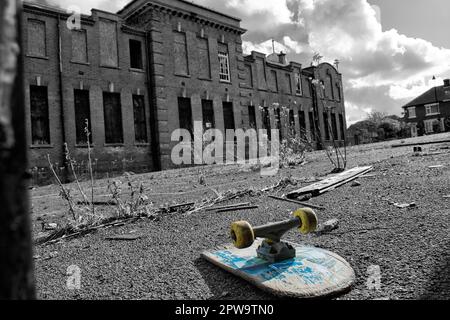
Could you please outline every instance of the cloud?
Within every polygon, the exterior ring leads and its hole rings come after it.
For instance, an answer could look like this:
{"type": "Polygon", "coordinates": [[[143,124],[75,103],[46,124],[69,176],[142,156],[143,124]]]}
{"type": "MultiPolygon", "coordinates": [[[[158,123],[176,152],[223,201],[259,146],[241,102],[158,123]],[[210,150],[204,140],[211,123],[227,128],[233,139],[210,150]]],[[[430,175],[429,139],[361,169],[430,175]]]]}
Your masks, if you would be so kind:
{"type": "Polygon", "coordinates": [[[382,13],[379,7],[371,5],[365,0],[265,0],[263,6],[258,7],[260,0],[228,0],[215,5],[216,0],[198,0],[195,2],[213,7],[220,6],[221,10],[241,17],[243,26],[250,30],[244,36],[246,50],[254,49],[266,53],[273,51],[266,40],[273,39],[287,51],[289,59],[309,65],[314,51],[324,56],[324,61],[340,60],[340,71],[343,75],[347,115],[351,122],[364,118],[367,112],[374,110],[397,114],[402,112],[401,106],[434,85],[441,85],[441,81],[432,83],[430,79],[435,75],[440,80],[450,77],[450,50],[446,48],[438,48],[428,41],[403,35],[394,29],[382,31],[382,13]],[[281,18],[277,18],[276,12],[283,12],[281,18]],[[288,21],[285,10],[290,12],[288,21]]]}
{"type": "MultiPolygon", "coordinates": [[[[339,68],[344,80],[344,96],[346,101],[347,117],[351,120],[364,118],[367,110],[374,110],[397,114],[402,111],[401,106],[433,85],[430,80],[434,75],[439,79],[450,78],[450,49],[440,48],[423,39],[408,37],[393,29],[384,31],[381,25],[383,14],[379,7],[370,4],[365,0],[216,0],[194,0],[194,2],[242,19],[242,26],[248,30],[243,39],[243,47],[246,53],[255,50],[268,53],[272,52],[272,38],[278,51],[283,50],[288,54],[288,59],[309,66],[314,52],[318,52],[324,57],[323,61],[340,60],[339,68]]],[[[63,8],[76,4],[87,14],[92,7],[114,12],[125,6],[128,0],[45,0],[49,3],[56,4],[63,8]]],[[[33,0],[38,3],[44,0],[33,0]]]]}

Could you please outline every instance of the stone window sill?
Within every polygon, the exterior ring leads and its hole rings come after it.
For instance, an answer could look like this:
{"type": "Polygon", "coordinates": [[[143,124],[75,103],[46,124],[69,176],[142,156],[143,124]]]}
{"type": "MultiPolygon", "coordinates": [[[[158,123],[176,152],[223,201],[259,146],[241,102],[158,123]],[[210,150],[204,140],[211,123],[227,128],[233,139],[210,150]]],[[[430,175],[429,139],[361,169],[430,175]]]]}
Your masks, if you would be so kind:
{"type": "Polygon", "coordinates": [[[141,73],[145,73],[145,70],[143,69],[129,68],[129,71],[132,72],[141,73]]]}
{"type": "Polygon", "coordinates": [[[187,74],[174,73],[174,75],[178,77],[191,78],[191,75],[187,74]]]}
{"type": "Polygon", "coordinates": [[[88,62],[72,61],[71,59],[70,63],[75,64],[81,65],[90,66],[90,63],[88,62]]]}
{"type": "Polygon", "coordinates": [[[110,66],[104,65],[100,65],[101,68],[111,69],[120,70],[121,68],[117,66],[110,66]]]}
{"type": "MultiPolygon", "coordinates": [[[[88,145],[86,144],[76,144],[75,147],[78,148],[88,148],[88,145]]],[[[96,145],[93,144],[90,144],[89,147],[92,148],[96,145]]]]}
{"type": "Polygon", "coordinates": [[[30,54],[26,54],[26,57],[31,58],[46,60],[49,60],[49,57],[47,56],[41,56],[30,54]]]}
{"type": "Polygon", "coordinates": [[[105,142],[104,147],[124,147],[124,143],[106,143],[105,142]]]}
{"type": "Polygon", "coordinates": [[[40,145],[41,144],[32,144],[30,147],[33,149],[47,149],[54,148],[54,145],[52,144],[47,144],[49,145],[44,144],[40,145]]]}

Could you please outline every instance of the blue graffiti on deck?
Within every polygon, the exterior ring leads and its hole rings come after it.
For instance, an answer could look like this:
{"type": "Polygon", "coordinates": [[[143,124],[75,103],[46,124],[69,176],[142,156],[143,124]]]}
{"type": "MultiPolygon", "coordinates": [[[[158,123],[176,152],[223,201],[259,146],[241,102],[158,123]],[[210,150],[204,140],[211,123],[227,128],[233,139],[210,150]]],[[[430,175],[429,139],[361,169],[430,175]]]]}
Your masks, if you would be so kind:
{"type": "Polygon", "coordinates": [[[332,267],[335,263],[330,261],[325,255],[307,250],[302,250],[305,254],[299,255],[295,258],[280,262],[271,264],[266,261],[256,257],[247,257],[237,256],[228,250],[220,251],[214,253],[223,263],[234,269],[237,269],[248,274],[256,277],[263,281],[275,280],[279,281],[288,282],[288,277],[296,276],[302,279],[305,284],[312,285],[323,283],[325,279],[329,279],[331,274],[327,268],[332,267]]]}

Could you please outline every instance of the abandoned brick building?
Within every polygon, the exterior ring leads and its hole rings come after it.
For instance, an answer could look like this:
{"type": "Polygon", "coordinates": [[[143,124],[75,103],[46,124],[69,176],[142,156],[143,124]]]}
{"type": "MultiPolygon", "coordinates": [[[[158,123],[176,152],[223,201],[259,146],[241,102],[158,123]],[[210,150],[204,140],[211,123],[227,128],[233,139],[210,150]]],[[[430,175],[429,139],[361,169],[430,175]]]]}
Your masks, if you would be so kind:
{"type": "Polygon", "coordinates": [[[238,19],[183,0],[134,0],[116,14],[93,9],[90,16],[81,14],[81,25],[76,28],[69,28],[71,15],[64,10],[24,2],[23,39],[27,114],[30,146],[30,165],[35,172],[44,175],[47,167],[47,154],[62,170],[65,159],[64,142],[68,147],[73,158],[83,165],[88,150],[85,132],[85,119],[89,120],[94,171],[141,171],[163,170],[173,167],[170,157],[172,147],[179,142],[171,141],[171,133],[177,128],[191,129],[193,121],[203,121],[205,128],[227,129],[240,128],[285,128],[280,123],[285,123],[296,134],[305,133],[320,148],[320,143],[329,144],[333,138],[340,144],[344,144],[346,129],[342,77],[335,67],[327,63],[302,68],[301,64],[287,61],[284,53],[265,55],[254,51],[248,56],[243,54],[241,37],[245,32],[238,19]]]}
{"type": "Polygon", "coordinates": [[[420,136],[427,134],[446,132],[450,132],[450,79],[445,79],[443,85],[434,87],[428,90],[402,107],[404,109],[405,121],[410,125],[412,137],[420,136]]]}

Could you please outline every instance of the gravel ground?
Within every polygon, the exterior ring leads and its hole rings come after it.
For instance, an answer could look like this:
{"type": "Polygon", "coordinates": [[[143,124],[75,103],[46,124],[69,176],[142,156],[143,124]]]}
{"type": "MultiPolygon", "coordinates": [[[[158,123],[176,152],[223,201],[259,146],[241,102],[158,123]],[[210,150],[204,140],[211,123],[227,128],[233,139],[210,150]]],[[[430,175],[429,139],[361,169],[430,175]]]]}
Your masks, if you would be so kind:
{"type": "MultiPolygon", "coordinates": [[[[450,299],[450,218],[450,199],[442,197],[450,194],[450,150],[440,150],[442,154],[423,156],[413,156],[412,147],[390,148],[391,142],[349,148],[349,168],[358,165],[374,165],[373,177],[360,178],[361,185],[356,187],[347,184],[311,200],[315,204],[325,206],[326,210],[315,210],[321,222],[337,217],[340,222],[339,228],[328,234],[303,236],[293,231],[286,235],[287,240],[328,249],[344,257],[356,271],[356,283],[350,291],[334,298],[339,299],[450,299]],[[379,266],[381,273],[381,289],[368,289],[367,280],[372,266],[379,266]],[[403,203],[416,202],[416,208],[399,209],[388,201],[403,203]],[[439,168],[428,168],[436,165],[444,165],[439,168]]],[[[254,210],[220,213],[200,211],[188,216],[180,214],[163,216],[157,221],[144,220],[121,227],[105,229],[78,239],[35,248],[35,267],[39,299],[275,299],[272,295],[267,294],[241,279],[223,271],[200,258],[201,251],[229,242],[228,229],[234,220],[247,220],[254,225],[285,219],[297,205],[271,199],[264,195],[255,197],[243,197],[230,202],[250,202],[260,207],[254,210]],[[67,290],[67,267],[77,265],[81,271],[81,290],[67,290]],[[132,231],[143,236],[133,241],[107,241],[106,236],[126,233],[132,231]]],[[[307,155],[307,163],[300,167],[281,170],[277,177],[261,177],[258,172],[239,171],[237,167],[203,169],[207,186],[198,184],[199,169],[184,169],[134,176],[133,179],[145,181],[149,195],[157,204],[176,203],[214,196],[212,188],[220,192],[232,189],[261,188],[272,185],[283,177],[292,176],[297,178],[322,177],[333,168],[322,152],[315,152],[307,155]]],[[[33,189],[34,234],[39,231],[39,218],[52,222],[61,219],[65,205],[58,197],[55,185],[33,189]]],[[[97,196],[105,194],[106,181],[97,181],[97,196]]],[[[278,195],[308,184],[306,182],[277,191],[278,195]]],[[[444,145],[423,146],[426,153],[444,145]]],[[[431,139],[448,139],[450,134],[431,137],[431,139]]]]}

